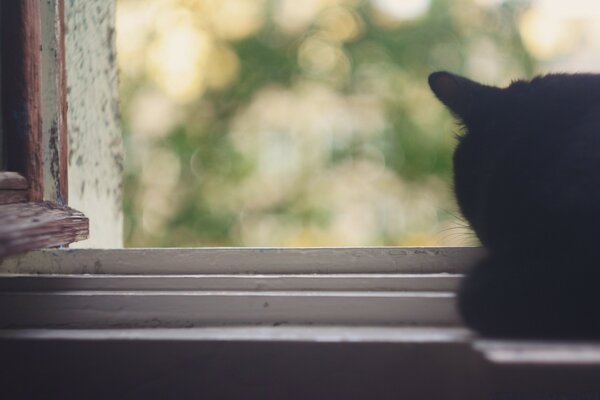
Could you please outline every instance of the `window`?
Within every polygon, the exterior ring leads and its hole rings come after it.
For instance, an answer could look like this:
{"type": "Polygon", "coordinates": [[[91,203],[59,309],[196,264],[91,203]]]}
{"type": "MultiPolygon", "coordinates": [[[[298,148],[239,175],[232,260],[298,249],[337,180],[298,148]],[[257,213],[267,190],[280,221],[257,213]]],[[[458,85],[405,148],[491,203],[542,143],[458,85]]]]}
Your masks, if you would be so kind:
{"type": "MultiPolygon", "coordinates": [[[[496,394],[527,390],[535,395],[550,389],[582,393],[597,383],[598,351],[589,352],[584,365],[578,356],[587,351],[585,345],[534,347],[479,341],[462,328],[453,307],[453,292],[465,267],[482,254],[479,248],[366,247],[362,248],[45,249],[0,260],[0,351],[4,360],[0,374],[6,379],[5,391],[16,388],[24,398],[47,396],[86,398],[90,393],[115,398],[131,392],[135,397],[172,396],[187,391],[215,397],[266,398],[276,393],[283,399],[293,389],[299,398],[492,398],[496,394]],[[548,379],[559,373],[562,379],[548,379]],[[564,366],[575,363],[575,370],[564,366]]],[[[97,112],[105,117],[117,103],[113,85],[91,85],[84,77],[102,73],[88,57],[74,58],[65,68],[46,50],[56,48],[58,61],[66,54],[62,45],[62,0],[25,1],[19,5],[2,3],[2,45],[6,52],[7,12],[17,12],[14,22],[39,12],[42,53],[39,62],[41,81],[30,97],[40,108],[41,121],[38,139],[26,142],[41,153],[43,167],[29,170],[17,163],[10,173],[4,172],[0,190],[26,190],[29,201],[0,205],[0,258],[12,252],[62,244],[84,235],[85,218],[71,209],[70,225],[50,232],[41,219],[58,214],[63,223],[67,217],[66,194],[64,137],[66,113],[64,68],[71,82],[81,84],[72,90],[96,96],[109,93],[101,102],[73,101],[70,106],[85,115],[97,112]],[[25,225],[22,214],[31,208],[44,211],[25,225]],[[8,240],[16,233],[25,239],[23,248],[8,240]],[[55,242],[34,241],[38,236],[60,238],[55,242]],[[54,137],[47,121],[57,122],[54,137]],[[28,233],[19,228],[19,224],[31,227],[28,233]]],[[[68,1],[72,51],[78,46],[99,53],[110,76],[115,70],[113,39],[114,2],[104,0],[68,1]],[[107,40],[107,52],[97,52],[107,40]]],[[[112,138],[106,146],[72,147],[72,164],[87,164],[79,176],[94,173],[95,164],[84,158],[120,144],[112,138]]],[[[3,85],[3,117],[14,98],[3,85]]],[[[82,190],[96,180],[89,177],[78,182],[77,191],[82,190]]],[[[91,130],[95,124],[70,125],[71,130],[91,130]]],[[[6,58],[2,57],[3,83],[15,80],[7,77],[6,58]]],[[[12,158],[12,128],[4,130],[12,158]]],[[[93,134],[107,136],[105,129],[112,121],[93,134]]],[[[121,172],[117,156],[111,170],[121,172]]],[[[100,228],[106,221],[96,216],[94,221],[100,228]]],[[[393,7],[392,2],[380,1],[386,7],[393,7]]],[[[24,130],[30,138],[35,129],[24,130]]]]}

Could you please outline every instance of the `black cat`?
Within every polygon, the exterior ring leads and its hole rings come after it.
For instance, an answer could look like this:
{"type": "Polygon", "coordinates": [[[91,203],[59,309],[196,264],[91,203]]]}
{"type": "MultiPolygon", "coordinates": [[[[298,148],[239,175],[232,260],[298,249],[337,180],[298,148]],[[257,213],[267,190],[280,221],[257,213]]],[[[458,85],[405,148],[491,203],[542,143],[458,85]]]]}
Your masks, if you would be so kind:
{"type": "Polygon", "coordinates": [[[486,258],[473,267],[463,281],[458,294],[458,308],[466,324],[483,335],[511,337],[580,338],[600,338],[600,74],[556,74],[537,77],[530,81],[516,81],[506,88],[487,86],[447,72],[435,72],[429,76],[429,85],[436,96],[462,123],[464,130],[459,136],[454,156],[454,184],[456,197],[462,213],[488,251],[486,258]]]}

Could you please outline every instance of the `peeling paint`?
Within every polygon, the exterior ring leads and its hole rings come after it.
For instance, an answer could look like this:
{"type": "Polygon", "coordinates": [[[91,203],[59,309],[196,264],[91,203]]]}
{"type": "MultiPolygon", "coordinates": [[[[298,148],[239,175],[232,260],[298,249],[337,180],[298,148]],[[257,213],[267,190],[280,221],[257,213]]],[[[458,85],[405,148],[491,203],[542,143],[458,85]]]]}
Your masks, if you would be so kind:
{"type": "Polygon", "coordinates": [[[69,131],[69,205],[83,212],[90,220],[90,238],[73,247],[122,247],[122,181],[123,159],[118,96],[118,79],[115,55],[115,2],[100,0],[70,1],[65,3],[67,90],[68,109],[67,120],[69,131]]]}

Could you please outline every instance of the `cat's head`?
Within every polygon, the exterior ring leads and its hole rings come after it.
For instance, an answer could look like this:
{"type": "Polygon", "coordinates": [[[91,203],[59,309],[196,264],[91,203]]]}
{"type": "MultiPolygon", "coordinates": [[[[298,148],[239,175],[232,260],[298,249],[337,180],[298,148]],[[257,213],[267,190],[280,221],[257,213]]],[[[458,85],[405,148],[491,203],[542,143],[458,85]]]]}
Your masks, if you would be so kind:
{"type": "Polygon", "coordinates": [[[462,127],[454,155],[454,182],[455,192],[461,211],[473,228],[483,244],[488,245],[510,240],[504,240],[503,236],[528,231],[523,225],[530,221],[534,224],[537,197],[546,196],[539,187],[539,177],[552,161],[551,156],[560,147],[568,133],[575,126],[600,103],[600,75],[583,74],[569,75],[562,74],[541,76],[530,81],[516,81],[504,88],[485,85],[448,72],[435,72],[429,76],[429,84],[434,94],[452,113],[459,121],[462,127]]]}

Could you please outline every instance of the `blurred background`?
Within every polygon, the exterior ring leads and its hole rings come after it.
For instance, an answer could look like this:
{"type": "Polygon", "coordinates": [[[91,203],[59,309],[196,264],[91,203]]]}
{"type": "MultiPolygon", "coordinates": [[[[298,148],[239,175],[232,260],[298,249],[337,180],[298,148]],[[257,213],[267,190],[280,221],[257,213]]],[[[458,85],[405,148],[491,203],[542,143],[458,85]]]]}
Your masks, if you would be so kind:
{"type": "Polygon", "coordinates": [[[553,70],[594,70],[600,51],[600,3],[592,0],[506,0],[117,0],[117,45],[120,70],[122,120],[126,150],[125,205],[125,246],[358,246],[381,245],[468,245],[477,243],[460,218],[452,195],[451,157],[456,124],[430,93],[425,79],[430,72],[441,69],[453,71],[490,84],[505,85],[513,79],[553,70]]]}

